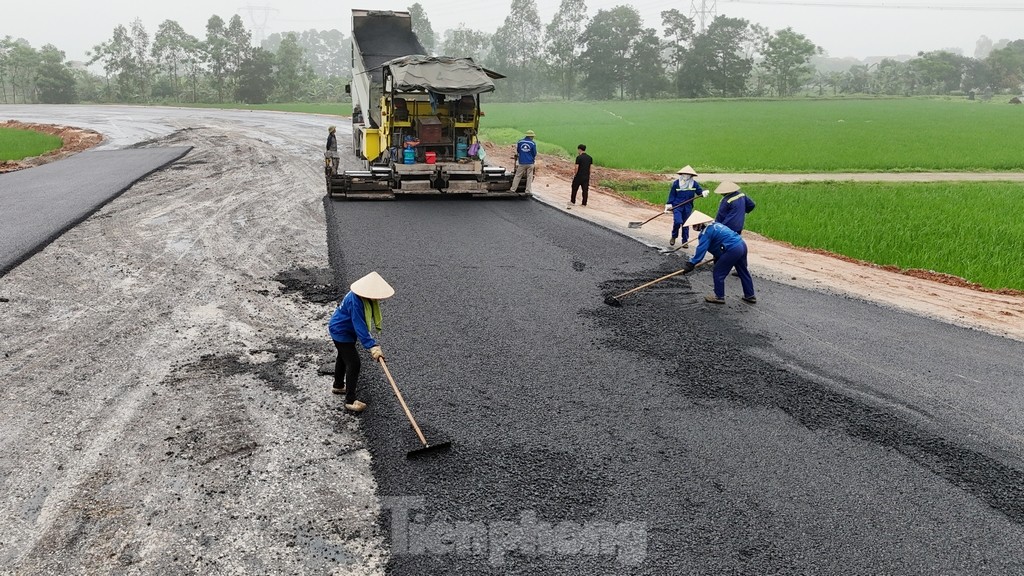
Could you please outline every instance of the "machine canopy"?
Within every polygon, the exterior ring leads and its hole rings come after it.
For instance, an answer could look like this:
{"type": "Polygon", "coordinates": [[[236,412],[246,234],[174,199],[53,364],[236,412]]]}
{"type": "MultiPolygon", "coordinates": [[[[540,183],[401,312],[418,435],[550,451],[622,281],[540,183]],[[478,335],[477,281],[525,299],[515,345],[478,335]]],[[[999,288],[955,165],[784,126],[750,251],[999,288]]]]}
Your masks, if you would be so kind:
{"type": "Polygon", "coordinates": [[[491,92],[495,89],[493,78],[502,78],[502,75],[486,70],[468,58],[441,57],[418,55],[410,55],[386,61],[383,66],[390,69],[396,90],[406,92],[420,90],[453,96],[491,92]]]}

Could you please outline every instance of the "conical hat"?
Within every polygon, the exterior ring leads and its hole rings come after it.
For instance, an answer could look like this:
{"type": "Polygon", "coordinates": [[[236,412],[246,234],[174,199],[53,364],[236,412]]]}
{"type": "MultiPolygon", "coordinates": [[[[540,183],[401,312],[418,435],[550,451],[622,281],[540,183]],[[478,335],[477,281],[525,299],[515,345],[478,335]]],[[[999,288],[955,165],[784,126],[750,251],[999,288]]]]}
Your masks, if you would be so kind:
{"type": "Polygon", "coordinates": [[[678,171],[677,170],[677,174],[687,174],[695,177],[699,174],[689,165],[687,165],[678,171]]]}
{"type": "Polygon", "coordinates": [[[377,300],[387,299],[395,294],[394,289],[375,271],[359,279],[352,283],[350,287],[351,291],[361,297],[377,300]]]}
{"type": "Polygon", "coordinates": [[[729,181],[722,181],[719,185],[715,190],[716,194],[724,195],[739,191],[740,187],[736,183],[729,181]]]}
{"type": "Polygon", "coordinates": [[[699,211],[694,210],[684,223],[683,225],[689,227],[701,224],[706,224],[714,221],[714,219],[703,213],[699,211]]]}

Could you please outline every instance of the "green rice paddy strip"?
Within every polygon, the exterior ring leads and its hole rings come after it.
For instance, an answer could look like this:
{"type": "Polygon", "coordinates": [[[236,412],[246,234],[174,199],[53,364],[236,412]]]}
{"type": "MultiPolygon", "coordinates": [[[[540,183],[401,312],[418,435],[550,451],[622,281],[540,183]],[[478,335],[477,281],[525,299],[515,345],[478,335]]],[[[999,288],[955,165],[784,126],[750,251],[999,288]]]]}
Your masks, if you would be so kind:
{"type": "Polygon", "coordinates": [[[30,157],[38,156],[46,152],[60,148],[64,142],[58,137],[34,131],[6,128],[0,128],[0,161],[19,160],[30,157]]]}
{"type": "Polygon", "coordinates": [[[578,143],[586,144],[597,165],[672,174],[681,166],[690,164],[700,172],[772,172],[1011,171],[1024,170],[1024,154],[1020,153],[1019,134],[1024,133],[1024,107],[964,100],[879,99],[875,100],[689,101],[564,102],[525,104],[484,103],[483,129],[487,133],[506,128],[518,133],[529,128],[537,132],[537,141],[573,151],[578,143]]]}
{"type": "MultiPolygon", "coordinates": [[[[794,184],[750,184],[742,187],[757,203],[757,209],[747,216],[746,229],[802,247],[822,249],[860,260],[907,269],[916,268],[951,274],[993,289],[1006,288],[1024,290],[1024,220],[1021,216],[1024,199],[1024,183],[890,183],[807,182],[794,184]]],[[[661,205],[667,196],[667,182],[663,189],[624,193],[661,205]]],[[[714,217],[720,197],[713,194],[694,203],[698,209],[714,217]]],[[[713,190],[717,183],[701,182],[713,190]]]]}

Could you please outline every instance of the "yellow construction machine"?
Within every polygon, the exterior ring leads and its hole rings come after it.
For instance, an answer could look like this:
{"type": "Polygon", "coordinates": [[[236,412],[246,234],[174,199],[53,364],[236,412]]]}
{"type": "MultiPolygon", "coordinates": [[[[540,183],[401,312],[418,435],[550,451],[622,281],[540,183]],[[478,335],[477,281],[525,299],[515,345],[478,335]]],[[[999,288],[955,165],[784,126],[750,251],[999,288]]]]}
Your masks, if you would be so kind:
{"type": "Polygon", "coordinates": [[[468,58],[428,56],[412,30],[409,12],[353,10],[352,29],[352,82],[349,88],[353,102],[352,127],[352,149],[363,165],[360,169],[335,173],[328,164],[326,171],[328,193],[335,198],[394,198],[396,194],[467,194],[479,196],[526,196],[525,191],[511,191],[512,174],[503,167],[489,163],[477,138],[481,115],[480,96],[494,90],[494,80],[505,77],[483,68],[468,58]]]}

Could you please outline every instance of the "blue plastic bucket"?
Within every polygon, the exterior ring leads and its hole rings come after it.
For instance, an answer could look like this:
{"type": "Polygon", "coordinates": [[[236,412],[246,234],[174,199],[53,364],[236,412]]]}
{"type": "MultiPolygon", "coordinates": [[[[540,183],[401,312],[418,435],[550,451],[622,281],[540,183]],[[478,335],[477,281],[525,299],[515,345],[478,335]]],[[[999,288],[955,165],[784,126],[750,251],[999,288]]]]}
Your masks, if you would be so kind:
{"type": "Polygon", "coordinates": [[[464,142],[458,142],[456,148],[456,159],[468,158],[468,145],[464,142]]]}
{"type": "Polygon", "coordinates": [[[404,163],[407,164],[415,164],[415,148],[409,147],[404,149],[403,155],[404,163]]]}

